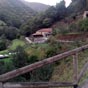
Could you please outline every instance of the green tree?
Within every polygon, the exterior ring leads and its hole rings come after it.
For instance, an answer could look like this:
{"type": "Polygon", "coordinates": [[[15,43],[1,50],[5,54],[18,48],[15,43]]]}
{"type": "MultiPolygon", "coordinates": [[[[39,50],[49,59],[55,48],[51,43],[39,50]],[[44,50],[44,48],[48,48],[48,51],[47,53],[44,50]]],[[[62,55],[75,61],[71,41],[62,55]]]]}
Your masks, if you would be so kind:
{"type": "Polygon", "coordinates": [[[5,50],[7,48],[6,41],[5,39],[0,39],[0,51],[3,50],[5,50]]]}
{"type": "Polygon", "coordinates": [[[45,11],[45,13],[39,14],[34,17],[33,17],[26,23],[22,25],[20,29],[21,33],[27,36],[28,36],[40,29],[40,28],[49,27],[55,22],[64,18],[65,18],[66,14],[66,9],[64,0],[63,2],[62,0],[60,4],[59,2],[56,6],[51,6],[50,8],[45,11]]]}
{"type": "Polygon", "coordinates": [[[0,61],[0,75],[4,73],[5,73],[4,61],[0,61]]]}
{"type": "Polygon", "coordinates": [[[54,22],[55,21],[57,20],[57,12],[56,7],[52,6],[50,8],[45,11],[45,17],[51,18],[54,22]]]}
{"type": "Polygon", "coordinates": [[[53,22],[51,18],[45,18],[43,21],[44,28],[45,27],[49,27],[52,23],[53,22]]]}
{"type": "Polygon", "coordinates": [[[56,4],[56,8],[59,19],[61,19],[65,18],[66,14],[67,16],[67,11],[65,10],[67,10],[65,5],[65,1],[63,0],[61,2],[56,4]]]}
{"type": "Polygon", "coordinates": [[[7,39],[12,40],[18,38],[20,34],[19,35],[19,30],[17,28],[13,27],[4,27],[4,32],[7,39]]]}
{"type": "Polygon", "coordinates": [[[52,65],[47,65],[35,70],[30,73],[31,78],[30,79],[31,82],[44,81],[49,81],[52,75],[52,73],[54,69],[53,63],[52,65]]]}
{"type": "Polygon", "coordinates": [[[12,56],[13,58],[13,60],[12,60],[15,67],[18,68],[22,67],[27,65],[28,56],[24,49],[22,48],[24,47],[18,46],[14,51],[12,56]]]}
{"type": "Polygon", "coordinates": [[[26,36],[28,36],[35,32],[40,28],[41,28],[43,24],[42,25],[43,18],[39,16],[35,17],[32,17],[27,23],[22,25],[20,28],[21,33],[26,36]]]}
{"type": "Polygon", "coordinates": [[[87,10],[87,4],[86,0],[72,0],[72,2],[68,8],[67,7],[68,11],[68,15],[71,15],[77,13],[84,12],[82,11],[87,10]]]}
{"type": "Polygon", "coordinates": [[[86,32],[88,31],[88,19],[85,19],[80,21],[79,20],[78,25],[79,31],[86,32]]]}

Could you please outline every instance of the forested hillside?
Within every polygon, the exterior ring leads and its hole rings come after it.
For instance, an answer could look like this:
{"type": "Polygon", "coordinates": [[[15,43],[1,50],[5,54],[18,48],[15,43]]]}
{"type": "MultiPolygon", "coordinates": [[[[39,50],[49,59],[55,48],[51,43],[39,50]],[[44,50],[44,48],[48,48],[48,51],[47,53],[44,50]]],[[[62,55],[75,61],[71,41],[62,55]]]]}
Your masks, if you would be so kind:
{"type": "MultiPolygon", "coordinates": [[[[66,2],[62,1],[61,2],[56,4],[56,6],[51,6],[44,12],[40,14],[41,13],[35,12],[31,7],[30,9],[31,5],[33,6],[34,2],[32,5],[32,2],[30,6],[30,3],[26,4],[25,4],[26,2],[22,0],[4,0],[2,1],[0,0],[0,20],[1,20],[7,24],[8,26],[12,26],[17,28],[19,29],[21,30],[19,30],[22,35],[28,36],[30,35],[41,28],[47,27],[46,28],[51,26],[56,22],[66,18],[66,17],[73,16],[77,15],[78,13],[80,16],[81,11],[83,15],[83,11],[87,10],[88,8],[88,0],[72,0],[72,2],[69,7],[66,8],[65,3],[66,2]]],[[[41,9],[43,8],[40,5],[41,9]]],[[[38,6],[38,3],[37,4],[38,6]]]]}
{"type": "Polygon", "coordinates": [[[40,12],[42,12],[46,10],[51,6],[40,3],[34,2],[27,3],[29,2],[24,2],[26,5],[30,7],[34,10],[40,12]]]}
{"type": "Polygon", "coordinates": [[[32,16],[34,16],[36,12],[31,9],[31,8],[27,6],[20,0],[0,0],[0,20],[1,20],[5,22],[9,25],[17,27],[19,27],[21,24],[32,16]]]}
{"type": "Polygon", "coordinates": [[[26,35],[27,36],[28,36],[41,28],[45,28],[49,27],[55,23],[56,21],[60,21],[60,20],[65,18],[67,15],[67,9],[65,5],[65,1],[61,1],[61,2],[56,4],[56,6],[50,6],[46,11],[42,13],[37,15],[31,19],[30,19],[25,23],[22,25],[20,29],[21,29],[22,34],[26,35]]]}
{"type": "Polygon", "coordinates": [[[49,6],[38,3],[29,3],[25,4],[26,2],[22,0],[0,0],[0,20],[4,21],[4,22],[8,24],[6,25],[14,26],[18,28],[23,24],[24,27],[25,26],[27,27],[26,28],[21,27],[22,29],[22,31],[27,30],[26,32],[29,32],[30,31],[30,27],[32,28],[30,25],[30,22],[35,26],[36,25],[38,26],[34,27],[34,30],[36,27],[36,30],[42,27],[47,27],[51,26],[54,22],[58,21],[66,17],[66,16],[75,15],[88,9],[88,0],[72,0],[72,2],[68,8],[65,7],[65,3],[66,2],[62,1],[59,3],[55,5],[57,6],[50,6],[49,8],[49,6]],[[35,15],[38,13],[33,10],[34,9],[41,10],[43,11],[45,9],[48,8],[45,12],[46,13],[39,14],[36,16],[35,15]],[[33,23],[33,19],[34,20],[36,19],[36,22],[35,21],[33,23]],[[30,19],[32,16],[33,18],[31,19],[30,19]],[[26,21],[26,24],[24,25],[24,24],[26,21]],[[33,15],[34,16],[35,16],[34,18],[33,15]],[[38,23],[36,24],[34,23],[38,23]],[[26,25],[28,25],[30,26],[28,26],[26,25]],[[29,31],[28,29],[29,27],[29,31]],[[42,8],[39,8],[40,7],[42,8]]]}
{"type": "MultiPolygon", "coordinates": [[[[65,4],[64,0],[63,0],[59,3],[56,4],[56,6],[50,6],[45,12],[41,13],[36,12],[31,8],[27,5],[25,4],[23,0],[0,0],[0,54],[3,55],[8,55],[9,58],[3,59],[0,60],[0,75],[15,69],[17,69],[24,66],[29,65],[38,61],[45,60],[43,59],[48,58],[64,52],[75,48],[83,45],[88,44],[88,38],[86,42],[86,35],[83,40],[82,34],[84,36],[87,31],[88,33],[88,19],[83,19],[83,17],[79,18],[76,17],[81,16],[79,15],[83,16],[84,11],[87,10],[88,10],[88,0],[72,0],[72,2],[69,7],[66,7],[65,4]],[[34,40],[32,34],[34,33],[41,28],[50,28],[48,27],[52,27],[52,32],[48,39],[43,43],[40,44],[36,43],[33,40],[33,43],[29,43],[26,39],[27,38],[34,40]],[[74,34],[76,35],[80,34],[81,35],[80,39],[75,39],[68,43],[62,42],[60,44],[59,40],[58,35],[63,37],[64,36],[71,34],[70,35],[74,34]]],[[[40,68],[36,70],[34,70],[26,74],[20,76],[14,79],[10,80],[12,82],[16,81],[17,82],[19,81],[24,82],[47,81],[52,80],[56,81],[56,80],[60,81],[60,76],[62,81],[69,80],[73,80],[71,79],[73,72],[71,68],[72,64],[71,57],[69,57],[68,60],[64,60],[50,65],[47,65],[42,68],[40,68]],[[70,78],[66,76],[68,75],[71,77],[70,78]],[[66,70],[64,69],[66,66],[66,70]],[[64,75],[63,77],[61,76],[64,75]],[[67,69],[67,73],[66,71],[67,69]]],[[[84,63],[86,61],[84,56],[84,49],[82,53],[79,53],[79,61],[81,68],[84,63]]],[[[88,55],[88,50],[85,54],[86,55],[88,55]]],[[[46,39],[45,37],[44,35],[44,39],[46,39]]]]}
{"type": "Polygon", "coordinates": [[[66,8],[64,0],[60,1],[62,2],[56,4],[56,6],[52,6],[48,8],[45,12],[37,15],[31,19],[30,19],[25,23],[21,26],[21,30],[22,34],[26,35],[30,36],[29,35],[33,33],[37,30],[41,28],[46,27],[46,28],[51,26],[56,22],[58,22],[66,18],[68,18],[70,22],[70,18],[69,17],[73,18],[74,20],[76,16],[78,16],[83,15],[84,11],[88,10],[88,0],[72,0],[72,3],[66,8]]]}
{"type": "Polygon", "coordinates": [[[74,14],[80,13],[86,10],[88,10],[88,0],[72,0],[72,2],[68,8],[68,12],[71,14],[75,13],[74,14]]]}

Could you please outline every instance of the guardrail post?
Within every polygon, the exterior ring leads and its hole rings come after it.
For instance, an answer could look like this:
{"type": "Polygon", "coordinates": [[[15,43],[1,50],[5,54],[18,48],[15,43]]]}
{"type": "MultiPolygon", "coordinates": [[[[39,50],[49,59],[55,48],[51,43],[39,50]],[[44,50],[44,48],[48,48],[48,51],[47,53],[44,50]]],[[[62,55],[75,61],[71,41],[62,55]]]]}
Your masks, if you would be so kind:
{"type": "Polygon", "coordinates": [[[3,88],[3,83],[0,82],[0,88],[3,88]]]}
{"type": "Polygon", "coordinates": [[[74,88],[77,88],[78,81],[77,83],[78,77],[78,53],[75,53],[73,56],[73,71],[74,83],[74,85],[75,83],[74,88]]]}

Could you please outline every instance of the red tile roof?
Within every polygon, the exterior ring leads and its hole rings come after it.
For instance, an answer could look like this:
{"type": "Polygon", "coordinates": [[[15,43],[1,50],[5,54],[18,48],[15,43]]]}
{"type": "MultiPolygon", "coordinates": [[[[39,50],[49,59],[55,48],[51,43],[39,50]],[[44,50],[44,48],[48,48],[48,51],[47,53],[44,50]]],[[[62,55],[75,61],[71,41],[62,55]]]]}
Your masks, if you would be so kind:
{"type": "Polygon", "coordinates": [[[34,35],[38,36],[36,35],[42,35],[42,33],[39,33],[37,32],[31,35],[36,36],[34,35]]]}
{"type": "Polygon", "coordinates": [[[44,28],[37,31],[38,32],[52,32],[52,28],[44,28]]]}

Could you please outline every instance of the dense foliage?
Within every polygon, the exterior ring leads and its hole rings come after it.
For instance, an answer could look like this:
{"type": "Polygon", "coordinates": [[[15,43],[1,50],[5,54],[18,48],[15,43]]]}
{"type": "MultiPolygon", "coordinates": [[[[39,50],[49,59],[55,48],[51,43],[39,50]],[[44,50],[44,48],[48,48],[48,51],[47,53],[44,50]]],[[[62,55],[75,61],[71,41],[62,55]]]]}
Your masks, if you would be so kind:
{"type": "Polygon", "coordinates": [[[18,38],[19,36],[19,30],[17,28],[8,26],[2,26],[4,27],[0,27],[0,36],[4,36],[3,35],[9,40],[12,40],[18,38]]]}
{"type": "Polygon", "coordinates": [[[65,4],[64,0],[63,0],[59,3],[56,4],[56,6],[52,6],[50,7],[44,12],[38,14],[34,11],[27,5],[22,1],[18,0],[2,0],[4,1],[0,1],[0,9],[1,7],[0,14],[0,20],[4,21],[7,25],[18,28],[20,28],[20,33],[26,36],[28,36],[35,32],[37,30],[41,28],[48,27],[49,27],[55,22],[65,18],[65,17],[71,15],[69,16],[74,16],[82,12],[83,11],[88,9],[87,6],[88,1],[86,0],[72,0],[72,2],[69,7],[67,7],[66,9],[65,4]]]}
{"type": "Polygon", "coordinates": [[[39,14],[35,17],[34,17],[31,19],[26,23],[22,25],[20,29],[21,29],[22,33],[23,34],[27,36],[33,33],[40,28],[49,27],[55,22],[64,18],[65,18],[66,14],[66,10],[65,3],[66,2],[62,1],[58,4],[57,3],[55,7],[53,6],[52,6],[43,13],[41,14],[39,14]]]}
{"type": "Polygon", "coordinates": [[[31,2],[27,3],[29,2],[24,2],[27,6],[31,7],[34,11],[40,12],[44,12],[46,10],[51,6],[49,5],[48,5],[41,3],[35,2],[31,2]],[[41,8],[40,9],[40,7],[41,7],[41,8]]]}
{"type": "MultiPolygon", "coordinates": [[[[65,45],[63,48],[62,45],[53,37],[49,37],[51,38],[47,41],[45,46],[41,47],[41,45],[33,44],[32,46],[31,44],[29,45],[21,41],[19,42],[21,43],[17,44],[18,41],[16,42],[11,46],[12,45],[7,43],[14,41],[14,39],[20,38],[21,35],[28,36],[35,32],[39,29],[41,28],[45,28],[49,27],[54,23],[57,21],[63,20],[66,17],[70,15],[71,16],[75,19],[75,15],[79,14],[80,12],[88,9],[87,6],[87,0],[72,0],[72,1],[71,5],[67,8],[65,7],[65,3],[66,2],[62,1],[54,6],[52,6],[44,12],[38,14],[35,12],[30,8],[26,6],[19,0],[2,0],[4,1],[0,1],[0,40],[0,51],[5,50],[9,52],[11,48],[11,47],[15,47],[15,48],[11,50],[11,58],[5,61],[4,60],[0,61],[0,74],[2,74],[9,71],[28,65],[46,58],[48,58],[58,54],[66,50],[65,45]],[[36,16],[33,15],[37,14],[36,15],[36,16]],[[18,46],[19,45],[21,46],[18,46]]],[[[28,73],[20,76],[15,79],[12,80],[15,81],[49,81],[52,75],[53,70],[55,66],[52,64],[50,65],[48,65],[41,68],[39,68],[28,73]]],[[[61,25],[61,27],[54,30],[53,29],[53,34],[54,36],[58,34],[63,34],[63,35],[69,32],[87,32],[88,30],[88,19],[84,19],[77,22],[73,22],[68,25],[64,27],[64,25],[61,25]]],[[[10,81],[12,81],[11,79],[10,81]]]]}
{"type": "Polygon", "coordinates": [[[84,11],[88,10],[88,0],[72,0],[72,2],[68,8],[67,7],[68,11],[68,15],[71,14],[69,15],[75,14],[73,15],[77,15],[83,12],[84,11]]]}
{"type": "Polygon", "coordinates": [[[0,51],[3,50],[5,50],[7,48],[6,41],[5,39],[1,39],[0,37],[0,51]]]}
{"type": "Polygon", "coordinates": [[[71,32],[79,32],[77,33],[83,32],[81,33],[86,32],[88,32],[88,19],[82,19],[78,21],[69,25],[68,31],[71,32]]]}
{"type": "MultiPolygon", "coordinates": [[[[11,61],[3,61],[5,60],[1,61],[0,60],[0,65],[4,65],[0,67],[0,74],[2,74],[11,70],[23,67],[24,66],[31,64],[35,62],[39,61],[38,56],[39,55],[31,55],[29,56],[26,51],[25,51],[23,47],[19,46],[13,51],[12,52],[11,58],[13,58],[9,60],[11,61]]],[[[47,65],[41,68],[39,68],[30,72],[20,76],[12,80],[8,80],[11,81],[32,81],[30,82],[37,81],[47,81],[51,78],[54,67],[53,65],[47,65]]]]}
{"type": "Polygon", "coordinates": [[[13,55],[13,63],[16,68],[20,68],[27,65],[28,56],[24,50],[21,46],[19,46],[14,50],[13,55]]]}
{"type": "Polygon", "coordinates": [[[35,15],[36,12],[31,9],[31,8],[27,6],[20,0],[0,0],[0,20],[1,20],[5,22],[9,25],[11,26],[20,27],[20,25],[28,19],[30,19],[30,17],[35,15]]]}
{"type": "Polygon", "coordinates": [[[88,32],[88,19],[84,19],[78,22],[80,23],[78,25],[80,29],[80,31],[84,32],[88,32]]]}
{"type": "MultiPolygon", "coordinates": [[[[23,32],[23,34],[27,35],[28,33],[28,35],[32,33],[33,33],[40,28],[45,27],[49,27],[55,22],[65,18],[65,17],[70,16],[74,19],[76,19],[76,17],[75,16],[79,14],[85,10],[87,10],[87,0],[72,0],[72,2],[69,7],[66,8],[65,6],[65,2],[64,1],[60,1],[62,2],[56,4],[56,6],[52,6],[48,9],[45,11],[45,13],[40,14],[35,17],[34,19],[34,17],[25,24],[22,25],[21,28],[23,32]],[[31,32],[31,27],[33,29],[31,32]]],[[[64,32],[66,30],[61,29],[61,32],[64,32]]],[[[74,25],[73,23],[72,26],[74,25]]]]}

